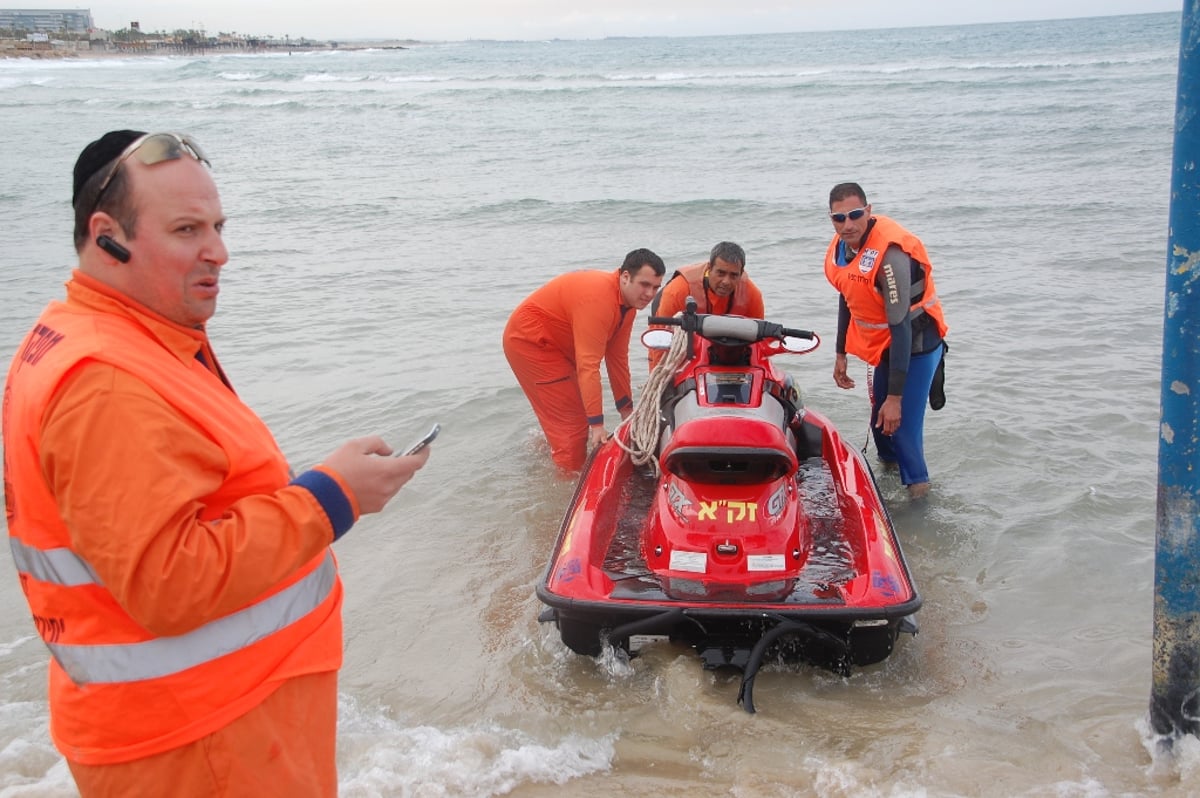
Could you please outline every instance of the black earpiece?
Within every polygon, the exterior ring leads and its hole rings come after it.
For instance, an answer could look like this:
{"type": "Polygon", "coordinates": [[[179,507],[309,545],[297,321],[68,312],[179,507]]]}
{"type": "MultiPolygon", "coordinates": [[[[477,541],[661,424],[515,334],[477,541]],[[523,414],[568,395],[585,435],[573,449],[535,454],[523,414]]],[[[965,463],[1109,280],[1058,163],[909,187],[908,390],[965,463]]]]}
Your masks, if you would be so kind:
{"type": "Polygon", "coordinates": [[[100,235],[95,240],[96,245],[111,256],[120,262],[125,263],[129,262],[131,255],[130,251],[115,241],[107,235],[100,235]]]}

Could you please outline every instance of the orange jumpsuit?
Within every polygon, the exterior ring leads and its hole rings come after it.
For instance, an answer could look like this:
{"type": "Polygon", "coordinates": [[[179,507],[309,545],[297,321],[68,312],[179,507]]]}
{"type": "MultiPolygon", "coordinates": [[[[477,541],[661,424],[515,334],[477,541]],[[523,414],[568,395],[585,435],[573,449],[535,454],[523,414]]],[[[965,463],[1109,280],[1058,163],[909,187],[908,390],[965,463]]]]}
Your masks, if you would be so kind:
{"type": "MultiPolygon", "coordinates": [[[[677,269],[663,289],[654,316],[671,317],[685,309],[688,296],[694,297],[697,301],[696,312],[701,313],[744,316],[761,320],[765,314],[764,302],[761,291],[745,273],[738,282],[733,294],[727,297],[720,297],[710,289],[704,276],[709,264],[702,262],[677,269]]],[[[649,364],[651,371],[666,353],[661,350],[649,350],[649,364]]]]}
{"type": "Polygon", "coordinates": [[[241,794],[255,784],[259,795],[335,795],[336,673],[341,664],[341,583],[328,545],[356,521],[359,507],[339,476],[321,468],[294,478],[265,425],[232,393],[202,331],[179,327],[79,272],[67,286],[67,303],[53,303],[13,358],[4,400],[4,478],[10,542],[39,633],[53,654],[50,669],[51,737],[67,759],[84,797],[156,793],[176,796],[241,794]]]}
{"type": "Polygon", "coordinates": [[[555,463],[565,470],[579,470],[585,461],[589,425],[604,424],[600,363],[605,362],[614,401],[619,411],[631,406],[631,380],[628,361],[629,342],[636,310],[623,304],[618,271],[589,270],[563,274],[555,277],[519,304],[508,320],[503,337],[504,353],[531,405],[549,443],[555,463]]]}

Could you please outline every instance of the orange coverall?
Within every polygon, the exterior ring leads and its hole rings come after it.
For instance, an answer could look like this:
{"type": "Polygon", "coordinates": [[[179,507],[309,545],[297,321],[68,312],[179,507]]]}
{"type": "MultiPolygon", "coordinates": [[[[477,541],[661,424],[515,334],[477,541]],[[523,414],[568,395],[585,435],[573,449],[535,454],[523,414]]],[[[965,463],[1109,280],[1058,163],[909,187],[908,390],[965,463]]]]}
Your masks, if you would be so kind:
{"type": "Polygon", "coordinates": [[[618,271],[588,270],[559,275],[534,292],[517,307],[508,320],[503,337],[504,354],[532,406],[551,448],[554,462],[566,470],[579,470],[585,461],[589,425],[604,424],[600,363],[605,362],[614,401],[619,412],[632,405],[628,352],[635,310],[623,304],[618,271]]]}
{"type": "MultiPolygon", "coordinates": [[[[100,361],[83,361],[67,374],[52,397],[36,434],[40,471],[9,473],[9,453],[4,467],[12,534],[14,508],[20,513],[23,487],[30,479],[45,479],[70,534],[70,545],[95,571],[99,584],[134,621],[160,639],[178,635],[245,607],[293,577],[299,567],[318,556],[359,517],[355,498],[336,474],[320,469],[335,494],[339,512],[305,482],[313,470],[289,483],[286,471],[264,470],[272,481],[234,503],[220,518],[206,519],[206,496],[219,489],[230,467],[229,456],[204,431],[188,423],[161,394],[120,368],[100,361]]],[[[282,652],[271,648],[273,636],[247,645],[273,663],[263,682],[232,705],[212,708],[205,700],[213,675],[188,679],[189,670],[171,678],[169,690],[162,679],[78,687],[52,662],[50,696],[51,734],[66,757],[83,797],[152,794],[178,796],[273,795],[329,797],[336,795],[337,670],[341,664],[341,584],[337,577],[325,617],[296,621],[314,625],[312,635],[282,652]],[[114,689],[143,698],[135,705],[116,707],[102,698],[114,689]],[[120,716],[97,716],[89,695],[101,700],[102,712],[117,712],[120,716]]],[[[77,271],[68,285],[68,306],[80,312],[133,318],[145,331],[149,347],[165,347],[184,363],[196,358],[223,380],[204,333],[173,324],[77,271]]],[[[6,392],[5,448],[27,430],[10,428],[6,392]]],[[[218,669],[236,653],[200,667],[218,669]]]]}

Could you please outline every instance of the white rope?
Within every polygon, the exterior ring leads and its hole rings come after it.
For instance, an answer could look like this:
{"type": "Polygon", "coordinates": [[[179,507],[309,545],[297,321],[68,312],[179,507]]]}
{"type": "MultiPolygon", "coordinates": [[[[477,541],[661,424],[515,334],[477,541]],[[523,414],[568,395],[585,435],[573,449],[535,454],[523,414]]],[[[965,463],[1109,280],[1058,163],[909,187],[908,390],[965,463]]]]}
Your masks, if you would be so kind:
{"type": "Polygon", "coordinates": [[[656,454],[661,431],[661,403],[663,395],[671,385],[676,371],[686,358],[688,334],[677,327],[674,331],[670,348],[653,369],[632,412],[617,428],[614,437],[620,447],[628,453],[635,465],[653,464],[655,479],[661,474],[656,454]],[[625,444],[616,433],[624,426],[629,426],[629,445],[625,444]]]}

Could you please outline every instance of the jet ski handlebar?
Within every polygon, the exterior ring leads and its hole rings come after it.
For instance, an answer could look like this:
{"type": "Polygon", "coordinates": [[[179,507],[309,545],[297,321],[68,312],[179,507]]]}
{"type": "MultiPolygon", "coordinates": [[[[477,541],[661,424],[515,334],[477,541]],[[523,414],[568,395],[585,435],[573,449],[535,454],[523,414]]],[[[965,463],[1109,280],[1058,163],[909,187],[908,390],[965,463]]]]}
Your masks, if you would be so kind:
{"type": "Polygon", "coordinates": [[[782,339],[788,337],[793,337],[811,340],[816,336],[812,331],[784,327],[783,325],[768,321],[743,317],[692,313],[685,312],[676,317],[652,317],[647,320],[649,325],[674,326],[680,327],[687,332],[694,332],[707,339],[723,343],[752,343],[768,339],[782,339]]]}

